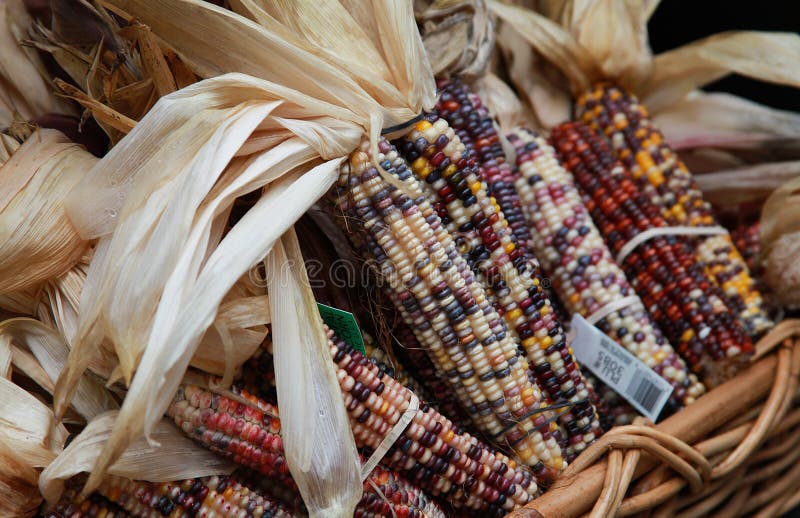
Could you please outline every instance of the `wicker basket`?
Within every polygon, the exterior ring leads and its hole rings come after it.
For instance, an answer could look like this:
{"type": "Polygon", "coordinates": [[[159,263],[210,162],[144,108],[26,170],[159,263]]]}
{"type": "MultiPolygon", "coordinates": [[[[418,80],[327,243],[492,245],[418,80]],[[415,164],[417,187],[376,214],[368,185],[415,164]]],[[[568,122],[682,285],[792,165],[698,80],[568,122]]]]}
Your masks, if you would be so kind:
{"type": "Polygon", "coordinates": [[[800,374],[800,320],[785,320],[758,342],[752,366],[736,377],[712,390],[693,404],[655,426],[642,419],[632,425],[614,428],[588,449],[567,469],[545,495],[507,516],[516,518],[575,517],[587,514],[593,518],[642,514],[654,517],[669,516],[690,517],[779,516],[800,503],[800,399],[798,395],[798,378],[800,374]]]}

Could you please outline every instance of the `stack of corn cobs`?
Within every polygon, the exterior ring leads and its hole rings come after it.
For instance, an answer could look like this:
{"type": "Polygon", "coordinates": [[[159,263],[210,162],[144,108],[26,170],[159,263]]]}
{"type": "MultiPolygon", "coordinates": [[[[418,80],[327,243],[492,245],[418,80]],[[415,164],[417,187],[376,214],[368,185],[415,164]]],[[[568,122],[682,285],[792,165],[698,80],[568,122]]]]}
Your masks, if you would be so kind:
{"type": "MultiPolygon", "coordinates": [[[[634,95],[613,83],[599,83],[574,101],[574,119],[541,133],[525,127],[500,127],[474,88],[456,75],[438,78],[436,106],[376,142],[368,138],[340,165],[336,182],[315,208],[312,225],[326,225],[315,251],[329,245],[334,256],[343,249],[369,270],[362,290],[370,299],[350,308],[363,334],[365,349],[338,336],[334,325],[324,327],[331,362],[362,464],[377,455],[378,463],[363,478],[363,494],[354,512],[359,517],[501,516],[530,502],[551,486],[568,465],[611,427],[631,423],[639,414],[624,397],[581,365],[572,348],[571,319],[580,315],[666,381],[672,390],[658,418],[673,414],[747,367],[756,340],[773,327],[769,308],[737,245],[751,261],[758,230],[743,229],[732,238],[719,224],[690,173],[634,95]]],[[[194,444],[231,463],[227,473],[179,480],[150,481],[112,474],[89,493],[81,492],[86,474],[70,475],[54,497],[51,493],[35,512],[48,517],[138,516],[281,517],[308,513],[287,459],[279,409],[272,336],[267,336],[231,378],[185,377],[163,418],[194,444]]],[[[9,162],[21,138],[18,124],[3,135],[0,157],[9,162]]],[[[325,301],[352,300],[347,286],[326,286],[325,301]]],[[[128,120],[97,119],[125,134],[128,120]]],[[[237,201],[247,210],[256,201],[242,195],[237,201]]]]}

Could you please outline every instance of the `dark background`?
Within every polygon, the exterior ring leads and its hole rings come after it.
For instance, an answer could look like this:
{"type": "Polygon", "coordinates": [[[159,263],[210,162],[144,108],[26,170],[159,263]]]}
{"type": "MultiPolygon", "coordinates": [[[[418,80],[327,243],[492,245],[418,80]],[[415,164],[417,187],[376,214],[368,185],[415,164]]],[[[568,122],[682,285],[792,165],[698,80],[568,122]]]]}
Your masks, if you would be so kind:
{"type": "MultiPolygon", "coordinates": [[[[649,23],[650,42],[654,52],[659,53],[719,32],[733,30],[755,30],[800,32],[800,0],[754,0],[750,1],[694,0],[662,0],[649,23]]],[[[800,111],[800,90],[757,81],[735,75],[731,75],[706,87],[705,90],[729,92],[775,108],[800,111]]],[[[783,518],[800,518],[800,508],[796,508],[783,518]]]]}
{"type": "MultiPolygon", "coordinates": [[[[656,54],[715,33],[732,30],[758,30],[800,32],[800,0],[754,0],[748,1],[734,0],[730,1],[714,0],[662,0],[649,24],[651,46],[656,54]]],[[[738,76],[730,76],[708,86],[705,90],[726,91],[777,108],[800,111],[800,90],[793,89],[756,81],[738,76]]]]}

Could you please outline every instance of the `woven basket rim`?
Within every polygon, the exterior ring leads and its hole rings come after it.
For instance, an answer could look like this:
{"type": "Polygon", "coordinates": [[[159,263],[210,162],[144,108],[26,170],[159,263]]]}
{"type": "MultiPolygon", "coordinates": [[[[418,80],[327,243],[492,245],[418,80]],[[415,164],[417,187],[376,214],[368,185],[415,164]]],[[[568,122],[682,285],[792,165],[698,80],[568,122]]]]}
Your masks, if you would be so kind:
{"type": "Polygon", "coordinates": [[[735,511],[743,511],[746,498],[764,503],[759,516],[776,516],[800,498],[800,481],[800,462],[784,474],[785,469],[800,455],[800,447],[793,448],[797,455],[786,457],[784,445],[770,445],[767,439],[778,434],[795,433],[800,444],[800,410],[795,409],[789,420],[785,419],[797,398],[800,373],[800,320],[787,318],[757,342],[751,365],[735,377],[701,396],[697,401],[656,425],[641,418],[633,425],[615,427],[579,456],[547,492],[524,507],[509,514],[511,518],[576,517],[588,513],[593,518],[626,516],[657,508],[663,516],[705,516],[727,500],[728,517],[735,511]],[[759,496],[747,491],[734,491],[744,483],[752,484],[771,478],[780,479],[785,487],[783,493],[769,487],[759,496]],[[745,469],[748,462],[766,459],[770,461],[755,477],[745,469]],[[679,493],[687,484],[693,491],[691,497],[680,497],[679,493]],[[624,498],[633,482],[639,479],[635,494],[624,498]],[[677,507],[689,505],[683,512],[677,513],[677,507]]]}

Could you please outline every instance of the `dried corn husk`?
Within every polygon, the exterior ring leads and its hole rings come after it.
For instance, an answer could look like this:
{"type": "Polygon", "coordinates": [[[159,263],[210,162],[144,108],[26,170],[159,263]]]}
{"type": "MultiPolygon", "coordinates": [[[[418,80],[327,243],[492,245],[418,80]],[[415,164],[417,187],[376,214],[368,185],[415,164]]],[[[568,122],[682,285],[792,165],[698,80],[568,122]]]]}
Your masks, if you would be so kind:
{"type": "Polygon", "coordinates": [[[64,426],[56,421],[51,410],[37,398],[15,384],[10,379],[10,361],[13,355],[9,343],[0,341],[0,366],[3,366],[0,373],[0,516],[9,517],[30,517],[34,515],[42,499],[37,487],[39,473],[35,468],[47,466],[63,448],[68,434],[64,426]]]}
{"type": "MultiPolygon", "coordinates": [[[[731,32],[714,35],[656,56],[652,55],[647,42],[647,22],[659,1],[616,0],[549,2],[538,2],[541,13],[493,0],[489,0],[490,9],[502,20],[497,39],[510,64],[509,74],[516,87],[531,105],[542,126],[549,127],[569,118],[569,97],[582,92],[592,83],[602,79],[616,82],[636,93],[658,121],[661,111],[670,111],[669,120],[673,126],[696,134],[704,131],[710,123],[718,130],[734,130],[739,139],[727,138],[724,143],[728,149],[742,145],[750,149],[756,144],[767,149],[777,141],[797,137],[798,123],[785,113],[765,108],[732,96],[706,96],[696,93],[696,89],[732,73],[742,74],[759,80],[800,87],[800,35],[787,33],[731,32]],[[723,115],[722,109],[710,120],[699,116],[683,102],[709,107],[724,101],[727,106],[735,104],[738,108],[723,115]],[[756,141],[753,137],[760,133],[763,138],[756,141]],[[764,127],[773,127],[765,136],[764,127]],[[567,85],[570,91],[558,90],[567,85]]],[[[682,145],[694,148],[708,143],[681,139],[682,145]]],[[[676,138],[675,132],[666,131],[669,138],[676,138]]]]}
{"type": "Polygon", "coordinates": [[[435,76],[457,75],[469,81],[482,77],[489,64],[494,47],[495,31],[494,23],[489,13],[485,0],[435,0],[428,5],[424,5],[420,2],[415,6],[427,54],[435,76]]]}
{"type": "Polygon", "coordinates": [[[56,86],[92,114],[114,143],[131,130],[135,123],[151,108],[158,98],[197,81],[196,77],[175,52],[156,38],[147,26],[134,21],[122,27],[100,3],[92,4],[78,0],[66,0],[53,5],[52,31],[38,22],[33,28],[31,44],[43,51],[49,53],[79,87],[60,80],[55,81],[56,86]]]}
{"type": "Polygon", "coordinates": [[[68,103],[54,95],[50,86],[48,75],[34,49],[24,47],[20,44],[24,39],[31,21],[26,11],[23,0],[6,0],[0,4],[0,129],[8,128],[15,121],[25,122],[47,112],[69,114],[74,111],[68,103]]]}
{"type": "MultiPolygon", "coordinates": [[[[152,433],[152,444],[142,438],[133,442],[109,469],[109,473],[127,478],[157,482],[169,481],[213,475],[231,473],[234,467],[230,462],[204,448],[185,436],[174,424],[165,419],[157,423],[152,433]]],[[[94,418],[46,468],[38,478],[38,487],[42,496],[49,502],[54,502],[60,497],[64,489],[64,482],[74,475],[91,469],[103,445],[111,432],[118,417],[118,411],[110,411],[94,418]]]]}
{"type": "MultiPolygon", "coordinates": [[[[131,441],[153,432],[227,292],[249,268],[269,254],[276,242],[335,180],[339,164],[367,131],[375,146],[382,127],[405,123],[434,101],[434,83],[408,3],[348,1],[346,10],[336,1],[300,3],[233,2],[249,19],[198,0],[115,0],[109,3],[122,18],[136,17],[184,58],[192,69],[208,79],[161,98],[124,139],[119,142],[70,196],[70,215],[85,238],[99,238],[81,299],[78,329],[68,368],[57,384],[56,409],[63,412],[85,363],[106,337],[110,339],[130,386],[116,423],[87,483],[90,490],[131,441]],[[224,237],[219,232],[223,216],[238,196],[264,188],[262,197],[224,237]],[[325,46],[336,41],[335,52],[325,46]]],[[[362,493],[358,462],[347,419],[333,421],[326,438],[341,447],[313,453],[323,459],[307,459],[319,435],[294,432],[298,442],[286,445],[291,467],[312,515],[353,508],[362,493]]],[[[315,369],[303,361],[299,371],[278,375],[313,380],[317,396],[339,393],[331,364],[315,369]]],[[[272,322],[275,350],[299,347],[281,321],[272,322]]],[[[309,422],[309,408],[291,404],[281,417],[289,422],[309,422]]],[[[317,335],[301,341],[305,357],[326,344],[317,335]]],[[[303,300],[297,286],[286,293],[286,300],[303,300]]],[[[330,411],[344,414],[341,400],[333,399],[330,411]]]]}
{"type": "Polygon", "coordinates": [[[760,223],[761,259],[765,267],[764,280],[771,289],[773,294],[781,304],[794,308],[800,307],[800,247],[800,176],[778,188],[767,200],[763,206],[760,223]]]}
{"type": "Polygon", "coordinates": [[[63,201],[71,189],[80,181],[97,161],[95,157],[57,131],[43,129],[35,132],[0,167],[0,293],[8,293],[33,287],[48,279],[63,274],[79,261],[89,245],[78,234],[64,212],[63,201]]]}
{"type": "MultiPolygon", "coordinates": [[[[281,412],[281,424],[288,462],[293,474],[328,471],[325,464],[330,462],[331,452],[341,457],[336,463],[355,462],[353,468],[345,473],[352,478],[347,485],[357,485],[360,481],[360,465],[351,432],[345,445],[338,442],[337,429],[350,430],[348,416],[341,404],[341,394],[330,390],[331,383],[337,383],[336,374],[325,366],[329,363],[327,355],[327,339],[308,279],[296,234],[291,228],[276,244],[266,263],[266,274],[269,281],[270,307],[276,321],[284,325],[275,325],[274,342],[304,344],[304,347],[273,347],[279,408],[303,407],[306,412],[281,412]],[[308,388],[302,391],[297,390],[297,386],[308,388]],[[353,452],[345,451],[352,444],[353,452]],[[323,376],[313,375],[321,372],[323,376]]],[[[351,516],[355,505],[344,494],[338,503],[335,498],[331,503],[317,501],[320,494],[334,494],[340,481],[326,479],[310,481],[306,475],[296,481],[307,506],[327,509],[331,516],[351,516]],[[309,483],[320,484],[321,488],[311,488],[309,483]]]]}
{"type": "MultiPolygon", "coordinates": [[[[28,318],[15,318],[0,322],[0,343],[10,344],[15,353],[14,364],[51,394],[58,376],[68,361],[69,349],[63,336],[53,329],[34,319],[28,318]],[[32,355],[27,362],[26,350],[32,355]]],[[[118,408],[118,405],[98,379],[85,374],[79,381],[71,406],[83,417],[88,420],[109,410],[118,408]]]]}

